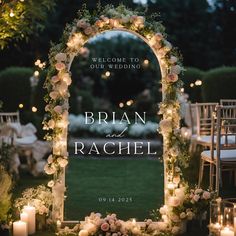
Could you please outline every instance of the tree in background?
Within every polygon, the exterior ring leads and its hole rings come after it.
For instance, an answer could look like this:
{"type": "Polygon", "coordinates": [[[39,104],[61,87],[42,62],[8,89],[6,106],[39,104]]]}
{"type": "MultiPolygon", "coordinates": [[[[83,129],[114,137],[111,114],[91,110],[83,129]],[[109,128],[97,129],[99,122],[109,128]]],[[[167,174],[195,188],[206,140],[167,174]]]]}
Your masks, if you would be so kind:
{"type": "Polygon", "coordinates": [[[0,48],[2,49],[6,47],[10,42],[17,42],[22,39],[28,39],[30,35],[35,34],[40,30],[42,31],[44,28],[44,24],[47,17],[47,12],[52,9],[55,5],[55,0],[43,0],[39,1],[35,0],[26,0],[28,1],[20,0],[1,0],[0,3],[0,48]]]}

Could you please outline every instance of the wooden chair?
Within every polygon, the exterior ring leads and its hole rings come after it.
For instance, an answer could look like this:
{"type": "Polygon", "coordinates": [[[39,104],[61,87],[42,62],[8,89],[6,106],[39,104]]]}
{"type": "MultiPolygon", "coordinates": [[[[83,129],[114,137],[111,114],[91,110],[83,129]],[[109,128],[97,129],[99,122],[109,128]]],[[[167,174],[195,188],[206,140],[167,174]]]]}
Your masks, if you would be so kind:
{"type": "Polygon", "coordinates": [[[194,103],[196,104],[191,104],[191,110],[190,108],[192,118],[192,122],[193,126],[192,130],[193,134],[192,133],[191,141],[192,151],[195,151],[197,146],[200,145],[204,147],[205,148],[209,148],[211,144],[211,119],[212,115],[215,110],[218,103],[194,103]]]}
{"type": "Polygon", "coordinates": [[[7,123],[16,123],[16,122],[20,123],[20,121],[19,110],[18,112],[14,112],[0,113],[0,124],[7,123]]]}
{"type": "Polygon", "coordinates": [[[236,106],[236,99],[221,99],[220,102],[221,105],[226,106],[236,106]]]}
{"type": "Polygon", "coordinates": [[[199,173],[199,181],[198,185],[201,186],[204,171],[204,167],[206,162],[210,165],[210,171],[209,175],[210,183],[210,189],[215,190],[219,194],[219,187],[222,186],[222,171],[230,171],[230,173],[234,173],[236,166],[236,106],[216,106],[216,113],[212,116],[211,135],[211,141],[210,150],[203,151],[201,154],[200,168],[199,173]],[[212,187],[215,183],[215,188],[212,187]]]}

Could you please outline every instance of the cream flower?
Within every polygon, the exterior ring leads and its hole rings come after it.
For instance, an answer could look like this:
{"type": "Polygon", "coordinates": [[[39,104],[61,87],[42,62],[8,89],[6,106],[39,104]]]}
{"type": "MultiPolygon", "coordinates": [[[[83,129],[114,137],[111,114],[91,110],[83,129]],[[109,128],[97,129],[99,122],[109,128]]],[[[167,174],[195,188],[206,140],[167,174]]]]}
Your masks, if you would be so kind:
{"type": "Polygon", "coordinates": [[[53,91],[51,92],[50,92],[49,96],[54,100],[58,98],[59,94],[57,91],[53,91]]]}
{"type": "Polygon", "coordinates": [[[55,60],[59,62],[65,61],[64,62],[67,60],[67,55],[64,53],[58,53],[57,55],[56,53],[55,60]]]}
{"type": "Polygon", "coordinates": [[[167,134],[165,133],[170,133],[172,130],[172,123],[171,119],[164,119],[160,121],[159,125],[162,133],[167,134]]]}
{"type": "Polygon", "coordinates": [[[62,113],[62,107],[58,105],[56,106],[55,106],[53,110],[57,113],[60,114],[62,113]]]}
{"type": "Polygon", "coordinates": [[[57,171],[56,170],[53,165],[49,166],[47,163],[44,168],[45,173],[49,175],[53,174],[57,171]]]}
{"type": "Polygon", "coordinates": [[[53,76],[51,79],[52,83],[56,83],[61,80],[60,79],[58,76],[53,76]]]}
{"type": "Polygon", "coordinates": [[[71,77],[69,73],[63,73],[61,76],[63,81],[69,86],[72,82],[71,77]]]}
{"type": "Polygon", "coordinates": [[[202,197],[202,198],[206,200],[210,199],[211,196],[210,192],[206,191],[204,191],[202,197]]]}
{"type": "Polygon", "coordinates": [[[51,155],[50,154],[47,160],[47,161],[50,165],[53,161],[53,156],[51,155]]]}
{"type": "Polygon", "coordinates": [[[48,121],[48,126],[51,130],[52,129],[56,126],[55,125],[54,119],[53,121],[52,119],[48,121]]]}
{"type": "Polygon", "coordinates": [[[166,80],[167,82],[172,83],[176,82],[178,79],[178,75],[176,74],[171,73],[167,75],[166,80]]]}
{"type": "Polygon", "coordinates": [[[196,194],[193,196],[193,200],[196,202],[198,202],[200,198],[200,196],[196,194]]]}
{"type": "Polygon", "coordinates": [[[166,222],[162,222],[160,221],[156,223],[159,230],[161,231],[165,231],[167,229],[168,225],[166,222]]]}
{"type": "Polygon", "coordinates": [[[132,20],[135,27],[139,28],[143,28],[144,26],[145,18],[142,16],[135,16],[131,17],[131,19],[132,20]]]}
{"type": "Polygon", "coordinates": [[[52,180],[48,182],[47,186],[51,188],[52,187],[54,186],[54,181],[52,180]]]}
{"type": "Polygon", "coordinates": [[[177,65],[175,65],[171,66],[171,70],[170,68],[171,73],[176,74],[180,74],[181,70],[182,70],[181,66],[177,65]]]}
{"type": "Polygon", "coordinates": [[[89,235],[87,230],[83,230],[85,229],[81,230],[80,229],[79,236],[88,236],[89,235]]]}
{"type": "Polygon", "coordinates": [[[55,68],[59,71],[63,70],[67,67],[66,66],[65,64],[61,62],[57,62],[55,65],[55,68]]]}
{"type": "Polygon", "coordinates": [[[180,231],[180,227],[176,226],[173,227],[171,232],[175,235],[177,235],[180,231]]]}
{"type": "Polygon", "coordinates": [[[90,26],[89,26],[84,29],[84,33],[89,36],[90,34],[91,36],[94,32],[92,27],[90,26]]]}
{"type": "Polygon", "coordinates": [[[185,219],[187,215],[185,214],[187,213],[183,212],[180,214],[180,218],[183,219],[185,219]]]}
{"type": "Polygon", "coordinates": [[[56,159],[58,160],[57,161],[61,168],[62,167],[63,168],[67,166],[68,162],[69,161],[65,158],[60,157],[56,159]]]}
{"type": "Polygon", "coordinates": [[[177,63],[178,59],[176,58],[178,57],[172,56],[169,58],[169,62],[172,64],[173,64],[177,63]]]}
{"type": "Polygon", "coordinates": [[[89,25],[85,19],[80,19],[77,23],[77,27],[81,28],[85,28],[89,26],[89,25]]]}

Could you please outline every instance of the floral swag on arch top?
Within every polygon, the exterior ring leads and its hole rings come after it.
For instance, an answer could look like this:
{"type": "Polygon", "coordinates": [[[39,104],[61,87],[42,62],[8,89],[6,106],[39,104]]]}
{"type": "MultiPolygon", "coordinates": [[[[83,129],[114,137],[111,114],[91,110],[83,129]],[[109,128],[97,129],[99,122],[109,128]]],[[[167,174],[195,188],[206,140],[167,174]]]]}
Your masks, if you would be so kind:
{"type": "MultiPolygon", "coordinates": [[[[53,203],[52,216],[53,221],[63,221],[65,182],[65,167],[68,163],[67,140],[68,112],[69,107],[68,102],[69,96],[68,87],[71,83],[70,67],[74,57],[79,53],[84,51],[83,45],[92,37],[100,33],[110,30],[122,30],[130,32],[141,38],[151,47],[159,62],[162,76],[162,86],[163,100],[160,106],[160,113],[163,117],[160,123],[160,131],[163,136],[164,183],[165,205],[158,210],[160,217],[155,222],[147,221],[143,227],[133,222],[129,222],[119,221],[116,232],[120,231],[117,235],[129,235],[133,234],[138,235],[171,235],[181,233],[181,227],[187,219],[192,219],[198,210],[197,204],[205,204],[212,197],[209,192],[198,189],[189,189],[188,185],[184,179],[181,169],[185,168],[188,163],[189,157],[185,138],[181,135],[180,122],[180,105],[178,99],[182,83],[178,76],[182,72],[183,68],[179,59],[177,50],[167,41],[163,26],[155,20],[156,16],[144,17],[140,12],[132,11],[121,5],[115,8],[111,5],[107,5],[103,10],[99,5],[98,10],[94,15],[85,9],[79,12],[79,18],[74,20],[72,24],[67,26],[65,30],[60,44],[54,45],[50,52],[50,67],[47,79],[45,83],[48,93],[45,97],[47,104],[45,109],[48,114],[44,121],[44,129],[49,130],[46,139],[53,142],[53,152],[48,158],[47,164],[44,171],[49,175],[53,175],[53,179],[48,184],[52,189],[54,199],[53,203]]],[[[97,214],[92,213],[90,217],[87,217],[83,223],[72,229],[65,228],[62,234],[72,233],[82,235],[94,235],[103,229],[99,226],[98,222],[106,223],[111,218],[118,222],[114,214],[103,219],[97,214]]]]}

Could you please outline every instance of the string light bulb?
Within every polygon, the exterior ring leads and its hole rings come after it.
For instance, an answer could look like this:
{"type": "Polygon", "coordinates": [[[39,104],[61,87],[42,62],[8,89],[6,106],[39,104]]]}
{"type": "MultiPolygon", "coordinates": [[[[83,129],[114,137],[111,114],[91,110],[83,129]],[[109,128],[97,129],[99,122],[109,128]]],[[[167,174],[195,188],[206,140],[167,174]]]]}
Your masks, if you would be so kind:
{"type": "Polygon", "coordinates": [[[11,8],[9,16],[12,17],[16,16],[15,15],[12,9],[11,8]]]}

